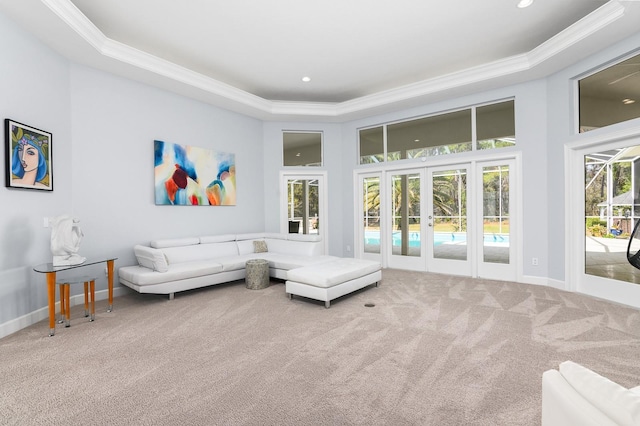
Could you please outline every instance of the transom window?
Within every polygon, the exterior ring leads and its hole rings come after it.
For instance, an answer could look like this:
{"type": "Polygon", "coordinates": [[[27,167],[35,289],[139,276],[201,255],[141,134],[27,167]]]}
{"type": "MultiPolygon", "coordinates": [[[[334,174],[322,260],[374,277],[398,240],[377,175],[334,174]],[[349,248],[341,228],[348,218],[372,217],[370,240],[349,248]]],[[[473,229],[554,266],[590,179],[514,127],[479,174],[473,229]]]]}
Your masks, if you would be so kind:
{"type": "Polygon", "coordinates": [[[459,153],[471,151],[506,147],[515,145],[515,124],[514,99],[487,105],[477,106],[455,111],[363,129],[359,130],[359,164],[366,164],[459,153]]]}
{"type": "Polygon", "coordinates": [[[579,132],[585,132],[640,117],[640,54],[632,57],[579,80],[579,132]]]}
{"type": "Polygon", "coordinates": [[[322,166],[322,132],[291,132],[287,131],[283,133],[283,166],[322,166]]]}

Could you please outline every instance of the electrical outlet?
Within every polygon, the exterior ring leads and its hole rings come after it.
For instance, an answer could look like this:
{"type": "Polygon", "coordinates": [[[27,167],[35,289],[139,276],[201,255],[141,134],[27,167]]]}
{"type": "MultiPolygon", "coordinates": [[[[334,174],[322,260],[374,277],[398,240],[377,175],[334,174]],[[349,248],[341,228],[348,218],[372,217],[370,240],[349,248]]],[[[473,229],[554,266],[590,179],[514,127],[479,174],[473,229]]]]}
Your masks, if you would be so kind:
{"type": "Polygon", "coordinates": [[[43,226],[44,228],[48,228],[49,226],[49,219],[48,217],[44,217],[43,222],[43,226]]]}
{"type": "Polygon", "coordinates": [[[349,245],[346,246],[346,251],[349,252],[351,251],[351,246],[349,245]]]}
{"type": "Polygon", "coordinates": [[[534,257],[532,259],[532,265],[534,266],[538,266],[539,264],[538,258],[534,257]]]}

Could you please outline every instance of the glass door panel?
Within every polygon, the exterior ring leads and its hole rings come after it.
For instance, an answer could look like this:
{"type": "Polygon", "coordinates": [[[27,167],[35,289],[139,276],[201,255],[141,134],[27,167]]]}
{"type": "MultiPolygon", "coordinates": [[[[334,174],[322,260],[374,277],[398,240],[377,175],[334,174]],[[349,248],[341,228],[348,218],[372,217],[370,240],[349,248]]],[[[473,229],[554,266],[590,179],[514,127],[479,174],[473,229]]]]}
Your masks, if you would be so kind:
{"type": "MultiPolygon", "coordinates": [[[[640,271],[627,262],[627,251],[630,235],[635,225],[640,218],[640,199],[637,192],[640,187],[640,145],[626,147],[590,153],[584,156],[584,169],[585,179],[584,198],[585,202],[584,215],[584,226],[585,243],[584,248],[585,274],[636,284],[640,284],[640,271]]],[[[636,236],[631,242],[631,254],[637,252],[640,245],[636,236]]]]}
{"type": "Polygon", "coordinates": [[[439,259],[467,260],[467,176],[466,169],[457,169],[432,172],[433,235],[433,257],[439,259]]]}
{"type": "Polygon", "coordinates": [[[514,222],[513,218],[517,217],[515,210],[514,193],[516,187],[514,182],[515,170],[515,160],[502,160],[501,161],[485,162],[479,163],[477,167],[478,191],[478,217],[481,217],[481,223],[478,227],[477,239],[478,243],[477,260],[478,277],[505,280],[517,280],[516,259],[516,239],[514,222]]]}
{"type": "Polygon", "coordinates": [[[509,197],[509,165],[498,165],[494,166],[482,167],[483,188],[482,192],[483,208],[483,237],[482,241],[483,249],[483,262],[509,264],[510,262],[510,242],[509,197]]]}
{"type": "Polygon", "coordinates": [[[408,171],[401,173],[391,173],[389,190],[390,200],[389,207],[391,222],[389,237],[391,252],[390,267],[401,267],[412,269],[424,270],[422,235],[421,207],[422,177],[422,171],[408,171]]]}
{"type": "Polygon", "coordinates": [[[466,166],[459,168],[452,168],[430,169],[429,174],[430,195],[429,216],[429,246],[431,250],[429,257],[429,270],[436,272],[467,275],[471,273],[469,258],[468,229],[468,175],[466,166]]]}
{"type": "Polygon", "coordinates": [[[287,182],[287,216],[289,233],[314,234],[318,234],[320,229],[319,210],[319,188],[317,179],[289,179],[287,182]]]}
{"type": "Polygon", "coordinates": [[[381,201],[380,182],[380,176],[372,176],[362,178],[362,202],[363,244],[364,253],[380,253],[380,239],[381,235],[380,228],[380,205],[381,201]]]}

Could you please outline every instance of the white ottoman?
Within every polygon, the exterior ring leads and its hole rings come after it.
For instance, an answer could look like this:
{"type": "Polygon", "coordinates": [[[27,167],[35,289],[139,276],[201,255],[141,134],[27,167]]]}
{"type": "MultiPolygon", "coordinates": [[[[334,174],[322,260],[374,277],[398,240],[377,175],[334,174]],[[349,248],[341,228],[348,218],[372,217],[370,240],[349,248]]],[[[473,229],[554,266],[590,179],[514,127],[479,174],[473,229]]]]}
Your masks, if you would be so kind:
{"type": "Polygon", "coordinates": [[[288,270],[285,286],[286,292],[291,300],[293,295],[324,301],[326,309],[330,307],[330,301],[337,298],[372,284],[378,284],[381,279],[381,266],[379,262],[361,259],[341,258],[329,262],[288,270]]]}

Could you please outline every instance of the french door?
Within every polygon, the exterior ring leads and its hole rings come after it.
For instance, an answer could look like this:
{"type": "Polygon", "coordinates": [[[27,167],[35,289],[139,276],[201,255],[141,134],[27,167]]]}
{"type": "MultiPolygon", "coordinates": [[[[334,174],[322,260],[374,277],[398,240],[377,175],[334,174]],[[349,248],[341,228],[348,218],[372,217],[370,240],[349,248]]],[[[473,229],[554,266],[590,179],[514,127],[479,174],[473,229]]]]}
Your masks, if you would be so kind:
{"type": "Polygon", "coordinates": [[[387,218],[386,222],[388,225],[383,233],[387,236],[382,241],[387,241],[386,250],[389,267],[414,270],[425,270],[424,229],[422,215],[424,200],[422,196],[424,192],[424,169],[415,169],[387,173],[387,201],[386,206],[387,218]]]}
{"type": "Polygon", "coordinates": [[[510,280],[516,280],[516,249],[513,223],[515,202],[512,202],[515,164],[512,159],[498,161],[474,162],[459,164],[365,173],[356,175],[359,189],[358,236],[355,253],[360,257],[379,260],[385,267],[510,280]]]}
{"type": "Polygon", "coordinates": [[[462,275],[471,275],[469,222],[468,217],[469,194],[468,185],[469,165],[460,165],[453,167],[427,168],[428,181],[427,230],[428,253],[427,269],[434,272],[462,275]]]}

